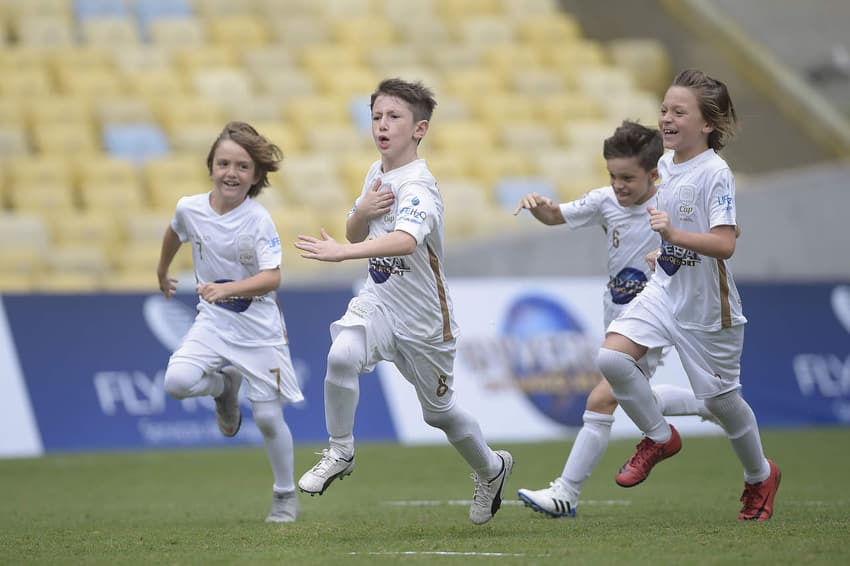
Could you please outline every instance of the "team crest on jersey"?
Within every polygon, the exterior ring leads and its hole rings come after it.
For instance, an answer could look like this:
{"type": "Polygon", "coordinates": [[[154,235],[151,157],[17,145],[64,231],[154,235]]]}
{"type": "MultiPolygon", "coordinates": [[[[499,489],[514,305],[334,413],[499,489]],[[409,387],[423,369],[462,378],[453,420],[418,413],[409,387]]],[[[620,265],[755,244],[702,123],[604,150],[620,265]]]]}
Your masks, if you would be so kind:
{"type": "Polygon", "coordinates": [[[370,276],[375,283],[380,284],[384,283],[389,279],[391,275],[398,275],[402,276],[406,273],[410,272],[410,268],[402,257],[386,257],[382,258],[369,258],[369,272],[370,276]]]}
{"type": "Polygon", "coordinates": [[[678,215],[679,220],[685,222],[693,222],[693,216],[695,212],[695,187],[691,185],[686,185],[679,188],[678,195],[679,203],[676,211],[678,215]]]}
{"type": "Polygon", "coordinates": [[[661,252],[656,261],[658,266],[660,266],[668,276],[672,276],[683,266],[696,266],[701,260],[700,256],[696,253],[692,251],[672,244],[666,241],[662,241],[661,252]]]}

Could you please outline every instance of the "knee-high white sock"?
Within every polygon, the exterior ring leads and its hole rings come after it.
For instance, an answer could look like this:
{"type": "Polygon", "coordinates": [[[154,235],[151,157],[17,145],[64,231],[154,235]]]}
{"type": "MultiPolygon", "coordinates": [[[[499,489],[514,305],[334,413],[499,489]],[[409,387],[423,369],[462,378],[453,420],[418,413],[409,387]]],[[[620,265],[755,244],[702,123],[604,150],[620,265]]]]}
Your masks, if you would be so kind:
{"type": "Polygon", "coordinates": [[[665,442],[670,439],[672,433],[670,427],[664,419],[657,401],[647,379],[636,364],[635,360],[627,354],[617,351],[604,348],[600,348],[597,361],[599,368],[611,386],[615,396],[625,412],[645,435],[656,442],[665,442]]]}
{"type": "Polygon", "coordinates": [[[562,472],[561,478],[575,495],[579,495],[584,484],[607,449],[614,417],[610,415],[598,413],[586,410],[583,415],[583,425],[578,433],[562,472]]]}
{"type": "Polygon", "coordinates": [[[663,415],[668,416],[673,416],[696,415],[706,418],[712,418],[711,413],[706,409],[703,401],[696,398],[691,389],[667,384],[658,384],[652,386],[653,393],[658,401],[663,415]]]}
{"type": "Polygon", "coordinates": [[[423,410],[423,415],[427,424],[443,430],[448,440],[470,466],[480,477],[488,479],[495,477],[502,469],[502,460],[487,444],[477,420],[456,404],[446,411],[438,412],[423,410]]]}
{"type": "Polygon", "coordinates": [[[359,400],[359,373],[365,362],[365,338],[362,329],[352,328],[341,331],[334,339],[327,358],[327,370],[324,386],[325,414],[326,425],[330,439],[330,447],[338,456],[349,458],[354,454],[354,439],[353,432],[356,410],[359,400]]]}
{"type": "Polygon", "coordinates": [[[265,448],[272,470],[274,478],[273,490],[277,492],[292,492],[295,488],[293,477],[294,463],[294,451],[291,431],[284,419],[282,407],[280,401],[270,401],[266,402],[252,402],[254,419],[263,436],[265,448]]]}
{"type": "Polygon", "coordinates": [[[727,433],[733,448],[744,468],[744,478],[747,483],[756,483],[766,480],[770,474],[769,464],[765,458],[755,415],[749,405],[740,395],[738,391],[734,391],[717,397],[705,400],[706,407],[711,411],[727,433]]]}

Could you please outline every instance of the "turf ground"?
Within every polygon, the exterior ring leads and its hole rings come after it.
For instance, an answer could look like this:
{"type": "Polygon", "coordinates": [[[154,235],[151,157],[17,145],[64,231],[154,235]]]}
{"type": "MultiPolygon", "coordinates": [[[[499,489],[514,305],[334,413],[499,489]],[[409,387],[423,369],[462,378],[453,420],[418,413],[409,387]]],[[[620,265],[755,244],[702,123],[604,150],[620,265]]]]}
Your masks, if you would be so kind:
{"type": "MultiPolygon", "coordinates": [[[[850,428],[764,431],[763,439],[768,455],[780,465],[783,474],[774,519],[764,524],[736,522],[742,483],[740,468],[725,437],[685,438],[682,453],[658,466],[647,481],[631,490],[617,487],[612,478],[617,467],[630,455],[634,441],[614,441],[586,487],[575,519],[550,519],[521,506],[515,498],[519,487],[541,488],[560,473],[569,445],[554,443],[508,445],[516,460],[504,507],[490,523],[477,528],[466,519],[473,486],[464,463],[449,446],[422,447],[364,444],[358,447],[356,472],[318,498],[301,495],[302,513],[297,524],[267,525],[262,521],[270,503],[271,474],[262,449],[70,455],[0,462],[0,564],[493,564],[497,565],[568,564],[850,564],[850,428]]],[[[297,447],[296,477],[314,463],[313,447],[297,447]]]]}

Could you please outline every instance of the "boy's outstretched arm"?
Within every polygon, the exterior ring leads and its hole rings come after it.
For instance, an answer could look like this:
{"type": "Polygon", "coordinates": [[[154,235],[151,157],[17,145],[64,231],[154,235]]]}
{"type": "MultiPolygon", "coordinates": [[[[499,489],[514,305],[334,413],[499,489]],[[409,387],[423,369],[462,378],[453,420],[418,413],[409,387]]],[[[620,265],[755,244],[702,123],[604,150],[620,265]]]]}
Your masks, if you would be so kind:
{"type": "Polygon", "coordinates": [[[564,224],[565,220],[561,212],[559,204],[544,196],[537,193],[529,193],[522,198],[513,213],[516,217],[523,209],[528,209],[535,218],[546,225],[551,225],[564,224]]]}
{"type": "Polygon", "coordinates": [[[294,246],[303,252],[301,256],[305,258],[331,262],[338,262],[351,259],[360,259],[376,257],[385,257],[409,255],[415,250],[417,243],[413,236],[401,230],[397,230],[374,239],[353,243],[339,243],[322,228],[320,238],[300,234],[294,246]]]}

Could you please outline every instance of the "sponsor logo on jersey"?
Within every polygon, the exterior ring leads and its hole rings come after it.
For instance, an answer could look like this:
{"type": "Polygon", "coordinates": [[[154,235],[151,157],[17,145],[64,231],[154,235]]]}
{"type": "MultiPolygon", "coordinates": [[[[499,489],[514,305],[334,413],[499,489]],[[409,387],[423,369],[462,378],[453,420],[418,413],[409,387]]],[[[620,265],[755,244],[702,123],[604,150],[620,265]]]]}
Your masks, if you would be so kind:
{"type": "Polygon", "coordinates": [[[375,283],[380,284],[384,283],[393,275],[398,275],[402,276],[406,273],[411,271],[403,257],[385,257],[383,258],[369,258],[369,273],[371,278],[375,283]]]}
{"type": "Polygon", "coordinates": [[[635,296],[643,290],[647,282],[647,278],[644,272],[634,268],[626,267],[619,272],[616,276],[611,277],[607,285],[612,297],[612,301],[616,304],[626,304],[633,300],[635,296]]]}
{"type": "Polygon", "coordinates": [[[701,262],[701,257],[695,252],[672,244],[666,241],[662,241],[661,252],[656,261],[658,266],[660,266],[668,276],[672,276],[683,266],[689,267],[694,266],[701,262]]]}

